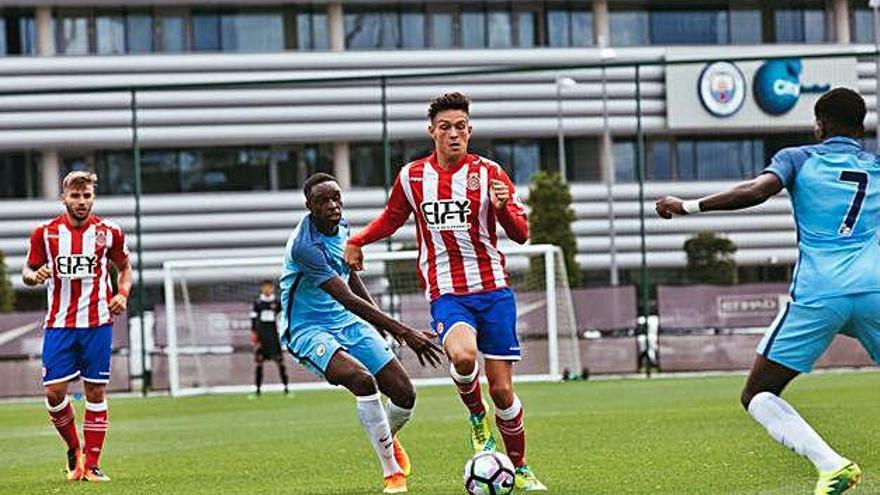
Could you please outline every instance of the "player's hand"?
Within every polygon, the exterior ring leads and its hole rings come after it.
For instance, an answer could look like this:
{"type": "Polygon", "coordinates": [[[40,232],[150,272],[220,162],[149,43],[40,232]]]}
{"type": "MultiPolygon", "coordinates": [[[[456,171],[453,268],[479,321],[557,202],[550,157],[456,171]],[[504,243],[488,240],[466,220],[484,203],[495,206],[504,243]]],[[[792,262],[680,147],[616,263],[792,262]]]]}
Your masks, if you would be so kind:
{"type": "Polygon", "coordinates": [[[411,330],[399,336],[416,354],[421,365],[424,366],[426,361],[435,368],[440,364],[443,353],[442,349],[434,343],[435,334],[425,331],[419,331],[411,330]]]}
{"type": "Polygon", "coordinates": [[[361,247],[346,242],[344,257],[345,261],[352,270],[361,271],[364,269],[363,262],[363,252],[361,247]]]}
{"type": "Polygon", "coordinates": [[[48,266],[44,264],[38,270],[31,272],[30,279],[35,285],[44,283],[52,274],[51,270],[48,266]]]}
{"type": "Polygon", "coordinates": [[[677,215],[685,215],[686,213],[683,207],[683,200],[673,196],[667,196],[656,201],[655,208],[658,215],[665,219],[669,219],[677,215]]]}
{"type": "Polygon", "coordinates": [[[124,295],[120,294],[116,294],[109,302],[109,308],[112,314],[117,315],[122,313],[126,311],[127,307],[127,302],[128,298],[124,295]]]}
{"type": "Polygon", "coordinates": [[[502,181],[497,179],[493,179],[490,184],[490,199],[493,206],[497,209],[501,209],[505,208],[507,203],[511,197],[510,191],[507,185],[502,181]]]}

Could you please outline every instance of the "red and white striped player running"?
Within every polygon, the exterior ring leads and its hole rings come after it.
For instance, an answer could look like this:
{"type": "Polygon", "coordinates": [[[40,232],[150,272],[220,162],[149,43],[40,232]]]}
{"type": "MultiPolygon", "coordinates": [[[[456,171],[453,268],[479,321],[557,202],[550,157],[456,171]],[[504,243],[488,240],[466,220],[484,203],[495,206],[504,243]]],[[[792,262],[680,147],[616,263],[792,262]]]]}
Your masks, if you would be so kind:
{"type": "Polygon", "coordinates": [[[67,480],[110,481],[100,468],[98,463],[109,423],[105,393],[106,384],[110,382],[110,360],[112,345],[112,316],[125,312],[132,279],[129,257],[123,231],[116,224],[92,215],[98,177],[90,172],[72,172],[63,179],[61,201],[67,212],[35,228],[30,238],[30,247],[22,278],[29,287],[48,282],[48,308],[42,354],[44,388],[50,419],[67,445],[67,480]],[[83,379],[86,402],[83,426],[84,449],[76,430],[74,409],[67,394],[68,384],[79,377],[83,379]],[[116,268],[118,275],[115,295],[110,280],[110,263],[116,268]]]}
{"type": "Polygon", "coordinates": [[[511,240],[524,244],[528,239],[528,224],[524,208],[516,198],[514,186],[505,172],[497,163],[466,151],[472,128],[469,118],[469,99],[461,93],[448,93],[434,100],[428,110],[429,132],[434,142],[434,154],[404,166],[396,179],[388,202],[381,215],[347,242],[345,261],[354,269],[363,270],[362,246],[392,235],[415,213],[418,250],[418,275],[431,305],[432,323],[452,364],[450,371],[461,398],[470,413],[472,445],[476,451],[494,450],[496,445],[486,414],[487,407],[481,396],[477,352],[483,353],[490,394],[495,406],[496,422],[509,456],[516,467],[516,486],[529,492],[546,490],[526,462],[522,405],[512,386],[512,364],[522,358],[516,331],[516,305],[513,292],[509,288],[504,256],[497,247],[496,224],[500,224],[511,240]]]}

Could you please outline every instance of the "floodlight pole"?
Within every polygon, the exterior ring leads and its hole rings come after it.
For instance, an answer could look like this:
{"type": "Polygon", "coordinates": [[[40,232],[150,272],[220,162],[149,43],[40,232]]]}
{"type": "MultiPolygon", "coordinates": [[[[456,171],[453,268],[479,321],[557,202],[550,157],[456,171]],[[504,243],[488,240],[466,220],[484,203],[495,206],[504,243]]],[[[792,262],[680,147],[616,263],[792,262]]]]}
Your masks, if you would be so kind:
{"type": "Polygon", "coordinates": [[[641,260],[640,273],[641,282],[640,287],[641,309],[640,313],[643,320],[639,329],[645,340],[645,346],[643,356],[643,361],[647,378],[651,376],[650,345],[648,332],[649,326],[649,292],[647,260],[645,219],[644,202],[644,179],[645,169],[644,165],[645,151],[645,146],[641,115],[641,92],[640,85],[641,65],[635,64],[635,97],[637,126],[636,131],[636,151],[635,170],[638,183],[640,248],[640,256],[641,260]]]}
{"type": "Polygon", "coordinates": [[[563,182],[567,182],[567,167],[565,150],[561,94],[562,88],[561,75],[557,74],[555,81],[556,99],[557,134],[558,156],[558,170],[563,182]]]}
{"type": "Polygon", "coordinates": [[[141,372],[141,393],[146,398],[151,382],[151,377],[146,365],[146,335],[144,314],[145,294],[145,289],[143,269],[142,233],[141,220],[141,208],[140,201],[142,193],[142,173],[138,131],[136,90],[131,90],[130,95],[131,124],[132,128],[132,152],[134,171],[135,226],[138,280],[137,289],[137,298],[140,338],[141,372]]]}

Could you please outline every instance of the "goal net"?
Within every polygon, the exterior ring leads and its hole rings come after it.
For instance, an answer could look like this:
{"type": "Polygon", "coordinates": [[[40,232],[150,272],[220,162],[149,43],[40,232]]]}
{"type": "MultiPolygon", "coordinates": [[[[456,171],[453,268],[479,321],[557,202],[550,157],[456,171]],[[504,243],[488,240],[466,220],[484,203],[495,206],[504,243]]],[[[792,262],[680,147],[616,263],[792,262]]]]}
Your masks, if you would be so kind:
{"type": "MultiPolygon", "coordinates": [[[[278,280],[282,260],[267,258],[230,258],[221,260],[168,261],[164,263],[165,306],[156,308],[156,342],[160,349],[154,361],[154,384],[160,388],[167,387],[174,396],[203,393],[242,392],[253,389],[254,355],[250,343],[250,313],[253,302],[259,294],[259,283],[265,279],[278,280]]],[[[565,372],[580,373],[581,364],[574,310],[561,250],[553,245],[510,246],[505,252],[511,285],[517,297],[517,328],[524,359],[515,366],[518,381],[559,380],[565,372]]],[[[375,301],[385,311],[414,328],[430,329],[429,303],[418,283],[416,271],[417,250],[369,251],[365,253],[365,269],[361,276],[375,301]]],[[[395,350],[416,384],[449,384],[448,367],[422,367],[411,350],[404,347],[395,350]]],[[[291,360],[285,351],[284,360],[294,390],[327,386],[322,381],[291,360]]],[[[264,364],[264,390],[279,390],[281,386],[275,364],[267,360],[264,364]]]]}

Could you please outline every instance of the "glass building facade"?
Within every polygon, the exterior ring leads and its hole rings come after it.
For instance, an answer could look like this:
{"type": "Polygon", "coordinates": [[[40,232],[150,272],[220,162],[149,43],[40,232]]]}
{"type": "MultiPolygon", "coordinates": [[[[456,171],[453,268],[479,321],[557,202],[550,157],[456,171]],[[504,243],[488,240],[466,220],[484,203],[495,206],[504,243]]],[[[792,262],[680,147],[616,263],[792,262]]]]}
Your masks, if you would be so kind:
{"type": "MultiPolygon", "coordinates": [[[[252,7],[217,7],[59,8],[52,9],[57,53],[66,55],[204,52],[278,52],[288,50],[328,50],[330,46],[326,4],[286,4],[252,7]]],[[[592,4],[587,1],[539,1],[531,2],[456,2],[344,3],[345,47],[352,50],[445,49],[494,49],[544,47],[587,47],[595,44],[592,4]]],[[[753,44],[768,43],[823,43],[829,41],[830,13],[819,0],[783,2],[711,1],[696,5],[692,2],[610,2],[609,19],[612,46],[753,44]]],[[[0,10],[0,55],[35,55],[34,9],[0,10]]],[[[873,29],[867,2],[855,1],[852,11],[853,40],[861,42],[873,42],[873,29]]]]}

